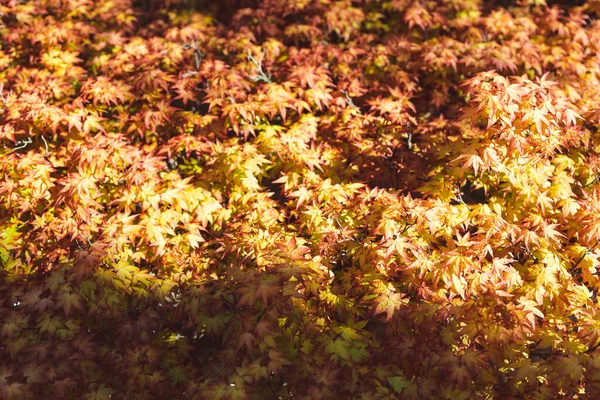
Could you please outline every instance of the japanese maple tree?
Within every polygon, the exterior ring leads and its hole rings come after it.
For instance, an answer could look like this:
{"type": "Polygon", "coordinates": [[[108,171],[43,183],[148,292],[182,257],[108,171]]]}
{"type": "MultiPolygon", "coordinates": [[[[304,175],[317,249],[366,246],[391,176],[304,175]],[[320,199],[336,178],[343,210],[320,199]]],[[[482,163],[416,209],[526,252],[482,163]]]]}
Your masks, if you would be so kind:
{"type": "Polygon", "coordinates": [[[441,0],[229,0],[222,2],[195,0],[8,0],[0,3],[0,399],[398,399],[600,398],[600,120],[600,2],[441,0]]]}

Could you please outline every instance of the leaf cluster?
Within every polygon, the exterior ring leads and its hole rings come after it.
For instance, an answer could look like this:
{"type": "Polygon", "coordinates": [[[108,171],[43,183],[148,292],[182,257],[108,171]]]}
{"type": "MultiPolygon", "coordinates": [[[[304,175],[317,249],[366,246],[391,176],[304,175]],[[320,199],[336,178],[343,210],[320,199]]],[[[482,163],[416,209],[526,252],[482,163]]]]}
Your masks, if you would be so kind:
{"type": "Polygon", "coordinates": [[[229,0],[208,6],[201,1],[107,0],[10,0],[0,5],[0,398],[238,399],[335,398],[389,399],[594,398],[600,397],[600,275],[600,136],[600,26],[598,1],[577,5],[539,0],[502,1],[408,0],[355,1],[229,0]]]}

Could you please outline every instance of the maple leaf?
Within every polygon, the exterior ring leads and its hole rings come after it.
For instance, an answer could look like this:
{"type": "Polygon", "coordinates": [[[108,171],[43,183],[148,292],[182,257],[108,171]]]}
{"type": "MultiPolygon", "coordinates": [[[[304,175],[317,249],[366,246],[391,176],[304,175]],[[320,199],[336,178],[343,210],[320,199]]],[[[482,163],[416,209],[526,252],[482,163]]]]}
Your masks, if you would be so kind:
{"type": "Polygon", "coordinates": [[[52,298],[48,297],[42,297],[37,301],[33,307],[35,311],[43,312],[47,310],[51,310],[55,307],[55,302],[52,298]]]}
{"type": "Polygon", "coordinates": [[[388,321],[392,318],[396,311],[399,307],[407,302],[407,299],[404,300],[405,294],[401,293],[396,293],[391,289],[387,289],[385,294],[378,296],[374,302],[375,306],[371,315],[375,316],[382,313],[386,314],[385,320],[388,321]]]}
{"type": "Polygon", "coordinates": [[[0,382],[0,394],[5,394],[7,398],[21,398],[27,393],[26,390],[25,384],[17,382],[13,382],[9,384],[5,382],[0,382]]]}
{"type": "Polygon", "coordinates": [[[571,355],[567,357],[560,357],[557,367],[566,375],[570,377],[575,379],[581,376],[584,370],[584,366],[580,362],[579,358],[575,355],[571,355]]]}
{"type": "Polygon", "coordinates": [[[296,210],[300,208],[307,200],[311,198],[313,194],[312,191],[313,190],[309,190],[305,187],[300,187],[298,190],[294,191],[289,194],[290,197],[298,198],[297,202],[296,203],[296,210]]]}
{"type": "Polygon", "coordinates": [[[106,132],[100,121],[104,121],[107,119],[100,116],[96,113],[90,111],[85,118],[83,124],[83,132],[87,134],[91,133],[93,130],[102,132],[106,132]]]}
{"type": "Polygon", "coordinates": [[[331,94],[331,90],[327,88],[322,85],[317,85],[317,87],[308,89],[304,92],[304,98],[309,104],[314,103],[319,110],[323,110],[323,108],[328,106],[329,102],[333,100],[333,96],[331,94]]]}
{"type": "Polygon", "coordinates": [[[15,137],[16,132],[14,126],[11,124],[7,123],[0,127],[0,139],[7,139],[13,142],[17,141],[15,137]]]}
{"type": "Polygon", "coordinates": [[[566,238],[566,236],[555,229],[556,228],[561,225],[557,224],[547,224],[543,229],[543,237],[553,242],[558,243],[560,242],[560,238],[566,238]]]}
{"type": "Polygon", "coordinates": [[[288,79],[297,81],[302,88],[316,88],[320,82],[320,86],[333,86],[329,73],[323,66],[317,66],[308,64],[306,65],[299,65],[295,66],[290,74],[288,79]]]}
{"type": "Polygon", "coordinates": [[[409,258],[407,251],[413,249],[413,245],[407,237],[403,236],[397,236],[396,239],[389,240],[383,245],[388,248],[385,254],[385,258],[388,259],[394,252],[401,256],[402,260],[408,260],[409,258]]]}
{"type": "Polygon", "coordinates": [[[64,271],[60,270],[56,270],[52,272],[51,272],[49,276],[46,280],[44,284],[44,287],[54,293],[65,283],[65,280],[64,271]]]}
{"type": "Polygon", "coordinates": [[[39,384],[44,382],[44,378],[46,374],[41,365],[30,364],[23,368],[23,374],[28,384],[39,384]]]}
{"type": "Polygon", "coordinates": [[[144,119],[145,127],[147,128],[159,126],[166,122],[170,122],[170,116],[178,109],[171,106],[165,101],[160,101],[154,104],[155,109],[146,111],[144,115],[144,119]]]}
{"type": "Polygon", "coordinates": [[[248,332],[244,332],[246,333],[241,334],[238,341],[237,350],[238,350],[245,346],[249,351],[250,349],[251,351],[254,340],[254,335],[248,332]]]}
{"type": "Polygon", "coordinates": [[[331,357],[334,361],[340,358],[346,361],[350,361],[351,357],[349,351],[349,343],[341,339],[330,340],[326,347],[327,351],[333,355],[331,357]]]}
{"type": "Polygon", "coordinates": [[[199,243],[201,243],[205,242],[205,239],[200,235],[198,230],[195,231],[198,233],[189,233],[185,235],[189,244],[192,248],[197,248],[199,247],[199,243]]]}
{"type": "Polygon", "coordinates": [[[567,125],[573,125],[573,126],[577,124],[577,119],[578,119],[582,120],[583,118],[577,113],[573,110],[571,109],[567,109],[563,111],[562,117],[567,125]]]}
{"type": "Polygon", "coordinates": [[[245,370],[246,374],[251,377],[251,382],[255,382],[259,381],[268,377],[268,372],[267,367],[261,365],[261,358],[252,362],[247,366],[245,370]]]}
{"type": "Polygon", "coordinates": [[[112,397],[112,395],[117,392],[116,391],[110,387],[105,386],[105,384],[100,384],[98,388],[94,391],[90,393],[87,397],[90,400],[104,400],[104,399],[112,397]]]}
{"type": "Polygon", "coordinates": [[[268,304],[268,300],[276,294],[281,291],[281,287],[279,283],[279,277],[272,275],[261,275],[255,293],[256,297],[260,298],[265,306],[268,304]]]}
{"type": "Polygon", "coordinates": [[[100,76],[95,79],[90,79],[82,85],[82,93],[91,96],[94,106],[98,103],[106,105],[114,104],[115,105],[121,104],[133,97],[130,91],[130,86],[120,81],[112,81],[104,76],[100,76]]]}
{"type": "Polygon", "coordinates": [[[535,317],[544,318],[544,314],[537,308],[538,304],[531,300],[521,298],[517,301],[523,311],[525,311],[525,317],[531,328],[535,330],[536,322],[535,317]]]}
{"type": "Polygon", "coordinates": [[[408,23],[409,29],[412,29],[415,25],[419,27],[424,30],[432,23],[432,18],[430,13],[423,6],[419,4],[415,4],[407,9],[404,16],[404,20],[408,23]]]}
{"type": "Polygon", "coordinates": [[[267,368],[270,372],[277,373],[281,367],[292,364],[292,362],[285,358],[283,353],[280,352],[273,349],[268,351],[269,362],[267,368]]]}
{"type": "Polygon", "coordinates": [[[470,381],[472,379],[472,375],[471,374],[466,367],[467,366],[453,366],[450,373],[449,374],[449,379],[450,379],[460,385],[462,385],[466,382],[470,381]]]}
{"type": "Polygon", "coordinates": [[[395,392],[400,393],[406,388],[410,385],[410,381],[407,381],[405,377],[401,376],[390,376],[392,377],[387,377],[387,382],[391,385],[395,392]]]}
{"type": "Polygon", "coordinates": [[[24,317],[19,314],[15,314],[8,318],[2,325],[0,329],[0,335],[11,338],[17,332],[21,331],[25,326],[25,321],[24,317]]]}
{"type": "Polygon", "coordinates": [[[60,396],[66,396],[69,391],[74,389],[77,385],[75,380],[70,377],[67,377],[63,379],[57,379],[52,383],[52,387],[56,394],[60,396]]]}
{"type": "Polygon", "coordinates": [[[25,307],[31,307],[35,306],[40,299],[43,292],[43,289],[39,287],[36,287],[29,290],[25,293],[21,299],[21,304],[25,307]]]}
{"type": "Polygon", "coordinates": [[[190,102],[195,102],[198,98],[198,94],[195,88],[198,82],[197,80],[193,79],[183,79],[175,82],[173,87],[178,94],[175,98],[182,100],[183,104],[186,105],[190,102]]]}
{"type": "Polygon", "coordinates": [[[53,48],[48,52],[43,54],[41,58],[41,62],[47,67],[51,69],[58,70],[60,74],[66,72],[66,69],[72,66],[77,63],[83,60],[77,57],[78,53],[74,52],[67,51],[63,51],[57,48],[53,48]]]}
{"type": "Polygon", "coordinates": [[[464,299],[466,299],[466,294],[465,289],[467,281],[463,278],[465,277],[454,275],[454,273],[451,277],[452,286],[457,293],[464,299]]]}
{"type": "Polygon", "coordinates": [[[522,359],[518,363],[514,363],[510,366],[518,369],[518,370],[514,377],[515,381],[519,382],[524,380],[526,378],[531,379],[536,377],[537,371],[533,367],[531,359],[522,359]]]}
{"type": "Polygon", "coordinates": [[[47,314],[40,319],[37,325],[41,332],[48,332],[52,336],[54,335],[59,327],[62,327],[62,322],[58,317],[47,314]]]}
{"type": "Polygon", "coordinates": [[[83,129],[83,119],[85,112],[83,109],[79,109],[74,112],[69,112],[68,116],[66,117],[66,121],[68,125],[69,130],[73,128],[74,126],[80,133],[83,129]]]}
{"type": "Polygon", "coordinates": [[[68,290],[64,290],[59,293],[58,297],[57,306],[62,307],[64,310],[66,317],[69,317],[72,309],[74,308],[85,313],[81,297],[76,293],[68,290]]]}

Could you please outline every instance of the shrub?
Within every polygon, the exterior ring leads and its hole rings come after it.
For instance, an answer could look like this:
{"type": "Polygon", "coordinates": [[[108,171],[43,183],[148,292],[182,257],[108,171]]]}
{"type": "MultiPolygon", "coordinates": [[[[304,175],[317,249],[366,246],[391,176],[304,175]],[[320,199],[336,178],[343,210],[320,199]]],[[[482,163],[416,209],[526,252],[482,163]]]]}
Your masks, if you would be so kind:
{"type": "Polygon", "coordinates": [[[296,0],[229,1],[221,6],[200,1],[10,0],[1,5],[0,90],[0,398],[247,399],[386,399],[597,398],[600,394],[599,220],[600,30],[598,1],[548,4],[543,0],[502,1],[296,0]]]}

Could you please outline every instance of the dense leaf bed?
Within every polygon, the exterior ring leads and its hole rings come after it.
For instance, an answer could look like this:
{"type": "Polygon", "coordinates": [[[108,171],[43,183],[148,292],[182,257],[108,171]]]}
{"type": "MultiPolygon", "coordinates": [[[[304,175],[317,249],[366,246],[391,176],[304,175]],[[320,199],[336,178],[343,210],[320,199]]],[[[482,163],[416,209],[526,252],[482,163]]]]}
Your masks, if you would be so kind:
{"type": "Polygon", "coordinates": [[[578,2],[446,0],[265,0],[257,1],[7,0],[0,7],[0,399],[93,399],[507,399],[600,398],[600,317],[598,261],[600,254],[600,40],[599,1],[578,2]]]}

